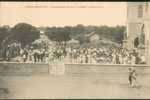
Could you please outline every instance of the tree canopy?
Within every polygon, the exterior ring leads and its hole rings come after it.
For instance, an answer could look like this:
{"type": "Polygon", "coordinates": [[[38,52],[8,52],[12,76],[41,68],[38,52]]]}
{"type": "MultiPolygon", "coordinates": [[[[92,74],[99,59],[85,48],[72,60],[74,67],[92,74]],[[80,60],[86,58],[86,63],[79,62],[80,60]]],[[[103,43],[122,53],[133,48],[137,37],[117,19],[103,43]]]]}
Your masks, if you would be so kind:
{"type": "Polygon", "coordinates": [[[52,27],[54,28],[48,28],[46,31],[46,33],[50,40],[60,42],[64,41],[68,41],[72,38],[70,38],[70,33],[68,29],[69,28],[58,28],[52,27]]]}
{"type": "MultiPolygon", "coordinates": [[[[116,43],[122,43],[123,38],[124,34],[125,30],[126,32],[126,27],[124,26],[116,26],[112,27],[106,26],[94,26],[88,25],[90,26],[85,26],[81,24],[79,24],[75,26],[56,27],[43,27],[42,30],[44,29],[45,32],[49,39],[53,41],[60,42],[64,42],[68,41],[72,39],[78,40],[80,44],[89,43],[89,38],[86,36],[89,34],[92,32],[93,32],[99,36],[101,40],[102,39],[106,39],[105,38],[116,43]]],[[[21,43],[23,47],[31,43],[37,39],[39,38],[40,34],[40,28],[38,28],[26,23],[19,23],[12,27],[6,26],[0,27],[0,47],[5,40],[5,43],[10,42],[12,42],[9,40],[14,40],[19,42],[21,43]]]]}
{"type": "Polygon", "coordinates": [[[22,46],[24,46],[31,43],[35,40],[39,38],[40,34],[40,31],[35,27],[29,24],[25,23],[20,23],[16,25],[12,28],[12,34],[14,35],[10,37],[14,40],[18,40],[17,41],[21,42],[22,46]]]}
{"type": "Polygon", "coordinates": [[[69,38],[74,38],[78,40],[81,44],[84,43],[88,43],[89,41],[89,39],[85,36],[88,34],[94,31],[96,35],[97,34],[98,34],[100,38],[106,38],[114,42],[118,43],[122,43],[123,38],[125,30],[126,29],[125,26],[107,27],[109,26],[84,26],[80,24],[78,25],[77,25],[73,27],[69,26],[63,27],[48,27],[46,32],[49,38],[50,39],[54,41],[62,41],[67,40],[67,41],[71,39],[69,38]]]}
{"type": "Polygon", "coordinates": [[[1,47],[5,40],[10,34],[11,32],[11,28],[8,26],[3,26],[1,27],[0,28],[0,47],[1,47]]]}

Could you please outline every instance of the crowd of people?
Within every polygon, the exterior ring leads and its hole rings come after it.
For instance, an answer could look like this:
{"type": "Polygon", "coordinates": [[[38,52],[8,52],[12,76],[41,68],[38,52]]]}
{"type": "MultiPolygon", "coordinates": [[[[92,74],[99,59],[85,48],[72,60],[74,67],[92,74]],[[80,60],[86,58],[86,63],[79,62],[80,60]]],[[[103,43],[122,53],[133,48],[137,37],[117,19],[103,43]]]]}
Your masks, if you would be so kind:
{"type": "Polygon", "coordinates": [[[140,54],[136,49],[132,50],[129,50],[125,48],[81,48],[79,49],[73,49],[68,50],[69,58],[71,61],[69,62],[80,63],[94,63],[107,64],[105,63],[112,64],[144,64],[145,62],[144,55],[140,54]]]}
{"type": "Polygon", "coordinates": [[[12,61],[9,59],[14,58],[15,58],[16,61],[21,62],[47,62],[45,63],[57,62],[62,61],[68,63],[91,63],[110,64],[144,64],[145,62],[145,60],[144,55],[140,54],[136,49],[132,50],[128,50],[127,48],[120,48],[122,47],[114,48],[96,48],[92,47],[88,48],[82,48],[80,47],[76,48],[57,46],[58,47],[40,48],[27,47],[22,49],[20,44],[14,43],[12,44],[7,46],[3,51],[3,57],[8,61],[12,61]]]}
{"type": "Polygon", "coordinates": [[[0,49],[0,58],[3,58],[3,60],[9,61],[11,57],[12,58],[20,55],[21,45],[20,43],[15,41],[15,42],[12,43],[5,46],[2,46],[0,49]]]}

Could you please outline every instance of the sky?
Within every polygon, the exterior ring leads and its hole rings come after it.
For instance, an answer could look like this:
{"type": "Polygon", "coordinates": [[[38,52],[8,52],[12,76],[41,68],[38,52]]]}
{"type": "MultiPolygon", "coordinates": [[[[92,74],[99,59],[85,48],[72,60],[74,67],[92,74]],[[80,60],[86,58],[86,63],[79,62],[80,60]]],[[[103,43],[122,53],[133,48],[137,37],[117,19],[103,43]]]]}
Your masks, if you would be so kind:
{"type": "Polygon", "coordinates": [[[0,2],[0,26],[4,25],[8,25],[13,26],[17,24],[18,23],[22,23],[22,22],[31,24],[37,27],[44,26],[74,26],[78,24],[89,25],[101,26],[102,25],[112,26],[121,25],[125,25],[126,23],[126,2],[0,2]]]}

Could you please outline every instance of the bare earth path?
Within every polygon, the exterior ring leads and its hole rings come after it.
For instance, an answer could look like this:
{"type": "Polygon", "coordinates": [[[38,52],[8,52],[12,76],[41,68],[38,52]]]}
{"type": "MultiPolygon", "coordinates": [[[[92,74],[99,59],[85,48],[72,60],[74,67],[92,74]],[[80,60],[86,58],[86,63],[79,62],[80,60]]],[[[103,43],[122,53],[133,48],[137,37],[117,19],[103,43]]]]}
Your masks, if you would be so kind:
{"type": "Polygon", "coordinates": [[[140,79],[141,77],[140,83],[142,86],[138,88],[132,88],[128,86],[128,83],[126,79],[115,79],[113,75],[111,76],[113,77],[101,77],[93,75],[85,76],[80,76],[76,77],[65,75],[60,76],[48,75],[35,75],[33,76],[0,76],[0,78],[3,82],[4,83],[5,82],[7,86],[9,91],[8,96],[7,98],[16,99],[48,99],[48,98],[52,99],[56,98],[58,99],[85,98],[87,99],[92,98],[141,98],[150,98],[150,86],[149,84],[150,80],[150,76],[139,76],[140,79]]]}

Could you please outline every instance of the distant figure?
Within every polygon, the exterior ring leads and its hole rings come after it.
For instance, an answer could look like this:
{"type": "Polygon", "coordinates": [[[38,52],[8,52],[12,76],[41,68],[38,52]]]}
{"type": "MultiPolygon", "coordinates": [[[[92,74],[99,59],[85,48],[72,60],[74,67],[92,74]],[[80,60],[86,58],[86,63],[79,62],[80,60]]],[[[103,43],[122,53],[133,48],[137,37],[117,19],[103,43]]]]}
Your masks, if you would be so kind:
{"type": "Polygon", "coordinates": [[[131,58],[131,63],[133,66],[136,62],[136,58],[132,53],[131,58]]]}
{"type": "Polygon", "coordinates": [[[23,54],[23,62],[26,62],[26,56],[27,55],[23,54]]]}
{"type": "Polygon", "coordinates": [[[137,87],[138,86],[137,83],[136,73],[135,69],[129,68],[129,78],[128,76],[129,81],[129,85],[132,87],[137,87]]]}
{"type": "Polygon", "coordinates": [[[141,62],[140,60],[140,64],[146,64],[145,60],[146,62],[145,57],[145,56],[141,54],[140,56],[141,62]]]}
{"type": "Polygon", "coordinates": [[[120,64],[119,54],[116,54],[116,64],[120,64]]]}

